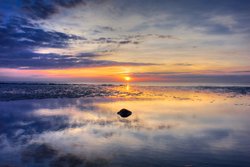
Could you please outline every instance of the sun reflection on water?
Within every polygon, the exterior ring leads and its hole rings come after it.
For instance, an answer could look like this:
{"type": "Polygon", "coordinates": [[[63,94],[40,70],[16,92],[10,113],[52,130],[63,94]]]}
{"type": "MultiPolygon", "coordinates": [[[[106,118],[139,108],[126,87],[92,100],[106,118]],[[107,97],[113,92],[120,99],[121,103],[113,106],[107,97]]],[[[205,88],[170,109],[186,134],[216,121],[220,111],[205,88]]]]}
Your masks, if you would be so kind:
{"type": "MultiPolygon", "coordinates": [[[[205,158],[205,162],[210,158],[212,153],[218,157],[224,157],[226,152],[236,152],[242,156],[250,155],[248,150],[250,134],[249,129],[250,125],[249,122],[250,96],[234,96],[230,93],[217,93],[205,91],[199,91],[190,89],[186,90],[163,88],[159,89],[150,87],[139,87],[129,84],[113,87],[123,96],[119,97],[97,97],[66,99],[53,99],[12,101],[0,104],[0,117],[5,117],[8,112],[15,116],[8,119],[2,119],[4,125],[13,136],[0,137],[1,140],[8,140],[4,143],[15,143],[16,145],[2,145],[0,152],[0,160],[5,161],[1,158],[6,154],[5,150],[11,147],[16,153],[23,138],[27,138],[26,143],[22,143],[22,147],[28,149],[35,143],[45,144],[48,146],[38,147],[34,148],[39,148],[48,149],[50,154],[54,149],[58,153],[48,160],[53,162],[56,158],[60,160],[57,156],[73,155],[78,158],[82,159],[84,163],[89,162],[94,163],[98,159],[110,163],[125,164],[128,166],[132,166],[123,155],[127,156],[133,162],[142,162],[143,166],[154,166],[154,164],[146,163],[142,160],[154,157],[159,157],[159,162],[158,166],[162,165],[166,166],[172,160],[165,158],[173,156],[177,157],[174,161],[179,161],[180,157],[184,157],[182,161],[189,162],[188,158],[185,159],[187,153],[191,153],[194,159],[205,158]],[[116,114],[121,108],[125,108],[133,112],[131,116],[126,118],[122,118],[116,114]],[[237,150],[243,150],[240,154],[237,150]],[[182,151],[177,151],[181,148],[182,151]]],[[[35,163],[32,159],[33,154],[28,153],[34,149],[32,146],[32,149],[27,151],[25,156],[31,156],[30,164],[35,163]]],[[[239,156],[232,157],[239,161],[239,156]]]]}
{"type": "Polygon", "coordinates": [[[126,84],[126,91],[130,91],[130,85],[128,84],[126,84]]]}

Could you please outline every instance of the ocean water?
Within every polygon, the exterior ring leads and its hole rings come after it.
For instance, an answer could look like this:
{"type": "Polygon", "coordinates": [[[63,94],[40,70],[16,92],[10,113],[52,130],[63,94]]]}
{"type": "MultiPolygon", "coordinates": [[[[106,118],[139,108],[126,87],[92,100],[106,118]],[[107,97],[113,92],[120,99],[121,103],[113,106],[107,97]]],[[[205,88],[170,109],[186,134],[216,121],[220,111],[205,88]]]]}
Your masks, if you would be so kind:
{"type": "Polygon", "coordinates": [[[250,87],[166,87],[162,86],[100,85],[40,85],[1,84],[0,92],[0,166],[17,167],[89,167],[101,166],[114,167],[126,167],[130,166],[141,167],[216,167],[249,167],[250,161],[250,87]],[[124,108],[129,110],[133,113],[127,117],[122,117],[116,113],[124,108]]]}

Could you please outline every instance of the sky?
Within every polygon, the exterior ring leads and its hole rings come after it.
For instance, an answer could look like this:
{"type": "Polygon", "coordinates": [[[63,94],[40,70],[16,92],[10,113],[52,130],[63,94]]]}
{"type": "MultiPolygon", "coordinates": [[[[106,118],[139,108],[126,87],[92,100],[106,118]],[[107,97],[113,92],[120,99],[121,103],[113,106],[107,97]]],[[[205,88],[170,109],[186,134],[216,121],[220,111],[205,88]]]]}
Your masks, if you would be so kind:
{"type": "Polygon", "coordinates": [[[250,83],[250,1],[245,0],[144,0],[0,0],[0,81],[22,81],[79,82],[123,82],[125,77],[130,77],[132,82],[162,82],[167,83],[171,82],[224,83],[250,83]]]}

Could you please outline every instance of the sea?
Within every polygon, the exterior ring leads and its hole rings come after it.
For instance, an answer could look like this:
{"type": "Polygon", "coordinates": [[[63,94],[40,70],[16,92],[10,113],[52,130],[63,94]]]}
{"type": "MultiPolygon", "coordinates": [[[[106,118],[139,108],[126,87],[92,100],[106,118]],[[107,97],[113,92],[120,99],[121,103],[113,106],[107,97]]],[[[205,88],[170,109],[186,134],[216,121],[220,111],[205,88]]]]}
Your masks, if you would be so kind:
{"type": "Polygon", "coordinates": [[[211,84],[191,83],[186,84],[166,83],[121,83],[117,84],[111,83],[34,83],[0,83],[0,167],[250,167],[250,86],[246,84],[211,84]]]}

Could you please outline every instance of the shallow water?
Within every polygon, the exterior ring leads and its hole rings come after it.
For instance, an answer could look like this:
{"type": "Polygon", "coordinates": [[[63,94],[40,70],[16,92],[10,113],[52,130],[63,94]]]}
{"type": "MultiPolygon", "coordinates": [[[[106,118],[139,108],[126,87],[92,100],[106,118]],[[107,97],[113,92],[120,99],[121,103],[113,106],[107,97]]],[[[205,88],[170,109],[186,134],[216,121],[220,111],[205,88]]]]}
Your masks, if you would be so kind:
{"type": "Polygon", "coordinates": [[[223,166],[230,167],[247,167],[250,163],[250,94],[241,91],[229,89],[217,89],[149,87],[141,87],[122,86],[108,88],[110,92],[116,90],[111,96],[97,97],[68,98],[48,99],[33,99],[5,101],[0,101],[0,165],[37,167],[46,166],[56,167],[63,166],[120,166],[160,166],[164,167],[169,166],[219,167],[223,166]],[[123,118],[116,113],[123,108],[129,109],[133,112],[131,116],[123,118]]]}

